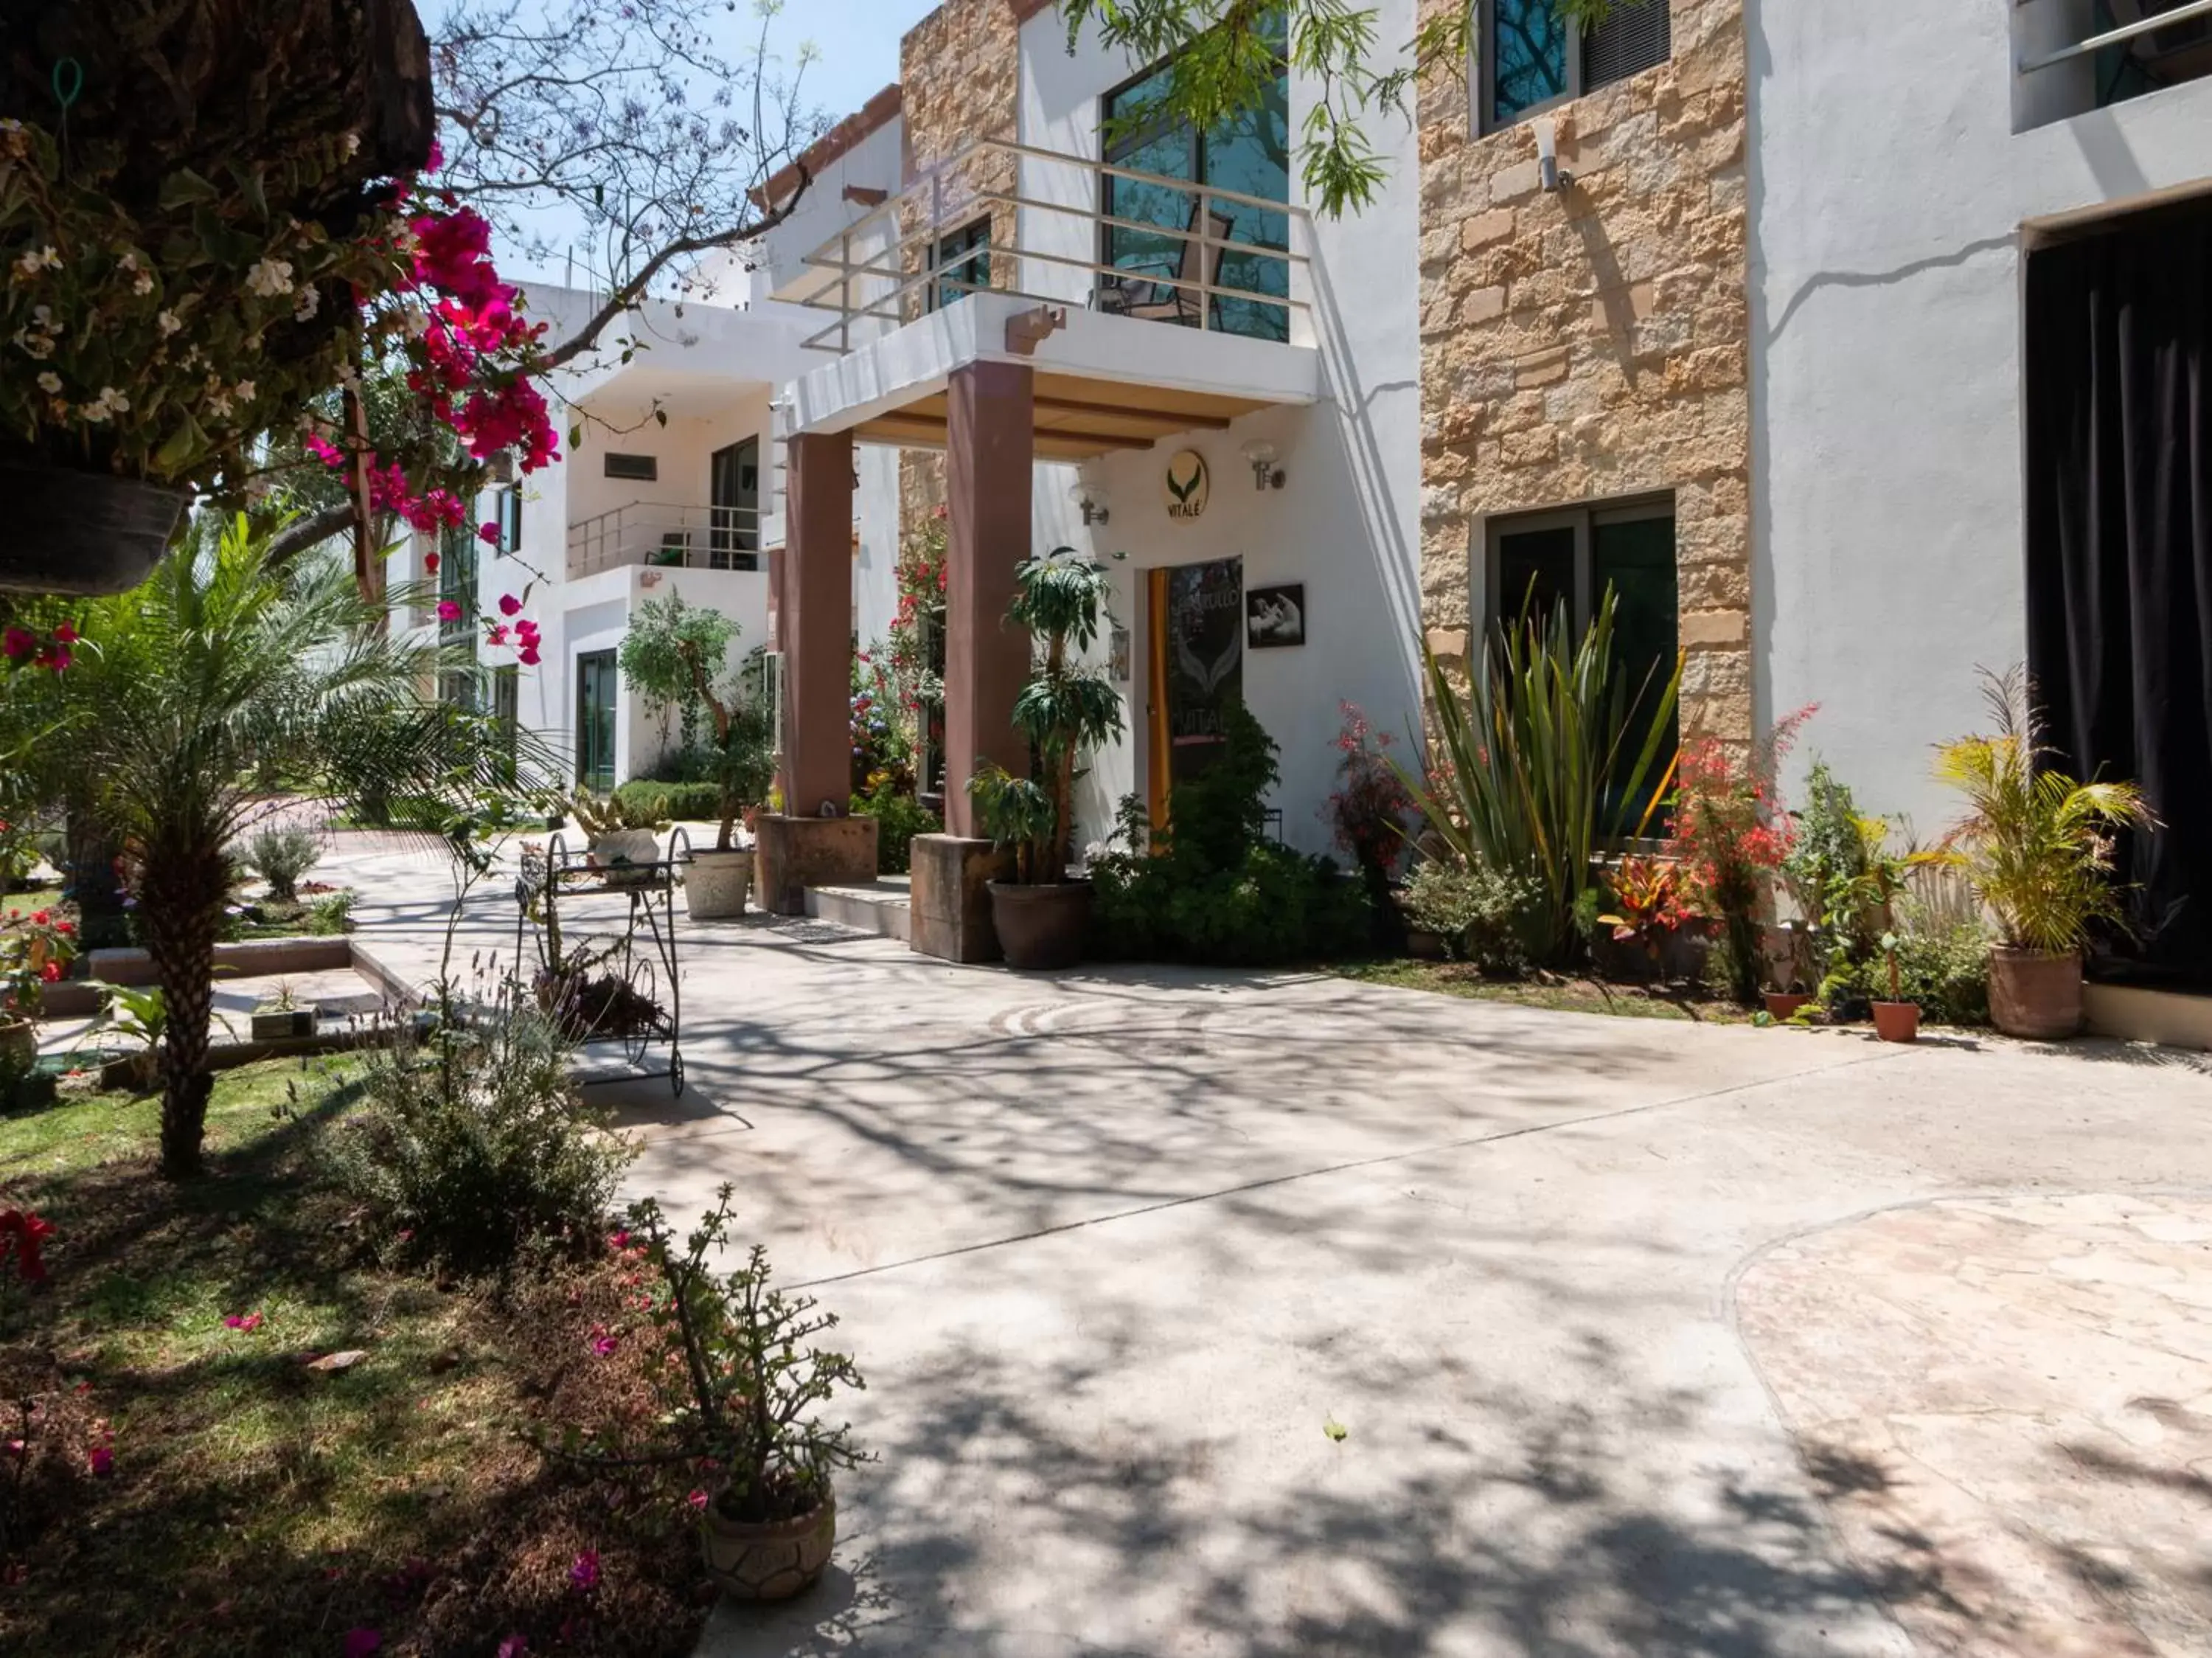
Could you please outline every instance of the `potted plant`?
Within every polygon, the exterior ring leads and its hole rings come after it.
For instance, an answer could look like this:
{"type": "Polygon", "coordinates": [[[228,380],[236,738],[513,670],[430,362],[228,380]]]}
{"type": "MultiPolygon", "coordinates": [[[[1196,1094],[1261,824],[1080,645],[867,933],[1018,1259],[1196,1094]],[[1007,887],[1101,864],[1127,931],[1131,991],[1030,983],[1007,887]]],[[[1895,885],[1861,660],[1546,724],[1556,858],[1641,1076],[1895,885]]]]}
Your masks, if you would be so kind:
{"type": "Polygon", "coordinates": [[[281,981],[276,992],[255,1008],[249,1019],[250,1039],[257,1042],[289,1039],[314,1035],[317,1013],[313,1008],[299,1008],[289,982],[281,981]]]}
{"type": "Polygon", "coordinates": [[[592,864],[608,872],[611,885],[636,884],[659,858],[658,832],[667,826],[659,809],[663,802],[658,795],[640,800],[625,800],[619,795],[598,797],[580,783],[570,798],[571,811],[585,833],[592,864]]]}
{"type": "Polygon", "coordinates": [[[678,593],[641,604],[621,646],[619,665],[626,684],[648,698],[657,710],[689,705],[703,710],[712,720],[713,778],[719,790],[720,824],[714,849],[693,852],[684,878],[687,913],[695,919],[717,919],[743,915],[751,881],[753,853],[733,844],[736,824],[757,810],[775,780],[773,718],[757,664],[726,671],[727,653],[741,631],[738,624],[712,608],[688,606],[678,593]]]}
{"type": "Polygon", "coordinates": [[[1036,668],[1017,696],[1012,721],[1031,748],[1040,776],[1019,778],[984,760],[969,783],[981,826],[996,845],[1014,854],[1015,880],[989,882],[994,929],[1008,964],[1018,969],[1048,970],[1071,966],[1079,958],[1089,914],[1090,884],[1068,878],[1066,849],[1073,822],[1073,782],[1082,755],[1122,735],[1121,700],[1103,670],[1079,660],[1099,637],[1111,586],[1104,567],[1065,546],[1026,558],[1016,570],[1018,588],[1006,620],[1031,635],[1036,668]]]}
{"type": "Polygon", "coordinates": [[[1989,991],[1991,1022],[2005,1034],[2042,1040],[2072,1036],[2083,1022],[2082,954],[2096,924],[2123,925],[2118,894],[2110,879],[2115,832],[2156,824],[2140,791],[2132,783],[2099,780],[2081,783],[2045,763],[2051,757],[2022,671],[2017,667],[2001,675],[1985,673],[1985,696],[1996,727],[1993,734],[1961,738],[1938,749],[1936,776],[1965,793],[1969,810],[1947,837],[1938,857],[1958,867],[1996,922],[1998,938],[1990,949],[1989,991]]]}
{"type": "Polygon", "coordinates": [[[650,1296],[648,1317],[659,1346],[647,1367],[659,1410],[640,1420],[641,1443],[624,1444],[616,1433],[587,1446],[573,1429],[555,1451],[586,1465],[699,1464],[714,1472],[699,1515],[702,1551],[710,1576],[731,1596],[756,1600],[785,1600],[812,1584],[830,1562],[836,1534],[835,1472],[870,1460],[852,1443],[849,1424],[826,1425],[813,1412],[839,1391],[866,1387],[849,1357],[809,1344],[838,1323],[809,1296],[791,1297],[771,1287],[767,1253],[757,1245],[738,1269],[718,1278],[709,1266],[727,1247],[732,1187],[726,1184],[679,1253],[658,1205],[647,1199],[630,1210],[629,1230],[643,1235],[642,1253],[665,1290],[650,1296]]]}
{"type": "Polygon", "coordinates": [[[61,981],[76,954],[74,924],[54,916],[50,909],[40,909],[26,916],[20,911],[9,911],[4,926],[0,926],[0,986],[4,986],[5,998],[0,1001],[0,1051],[25,1069],[36,1060],[37,1043],[34,1022],[42,1007],[45,987],[61,981]]]}
{"type": "Polygon", "coordinates": [[[1895,932],[1884,932],[1879,945],[1885,960],[1890,995],[1888,1000],[1871,999],[1872,1015],[1878,1038],[1885,1042],[1910,1043],[1917,1040],[1920,1009],[1917,1003],[1904,999],[1897,953],[1900,943],[1895,932]]]}
{"type": "Polygon", "coordinates": [[[92,980],[88,985],[102,997],[102,1007],[94,1029],[109,1029],[139,1044],[137,1049],[101,1067],[101,1087],[124,1086],[142,1093],[150,1090],[159,1082],[162,1046],[167,1025],[165,994],[158,985],[131,987],[92,980]]]}
{"type": "Polygon", "coordinates": [[[1611,928],[1613,942],[1638,947],[1648,963],[1654,983],[1665,980],[1663,953],[1667,941],[1690,917],[1680,898],[1680,867],[1668,861],[1632,855],[1624,857],[1607,876],[1606,884],[1613,900],[1613,911],[1597,916],[1598,923],[1611,928]]]}

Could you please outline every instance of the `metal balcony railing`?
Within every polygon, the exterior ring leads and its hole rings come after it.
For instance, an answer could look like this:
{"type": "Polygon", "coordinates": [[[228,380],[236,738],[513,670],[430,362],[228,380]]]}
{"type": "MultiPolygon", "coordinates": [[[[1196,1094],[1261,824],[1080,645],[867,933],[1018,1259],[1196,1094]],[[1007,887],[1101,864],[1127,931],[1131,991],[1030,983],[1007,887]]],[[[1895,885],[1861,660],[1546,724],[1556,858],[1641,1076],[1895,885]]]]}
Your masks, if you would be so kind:
{"type": "Polygon", "coordinates": [[[638,502],[571,524],[568,529],[567,573],[570,580],[621,566],[659,565],[754,571],[761,569],[762,513],[757,509],[638,502]]]}
{"type": "Polygon", "coordinates": [[[836,278],[800,302],[836,319],[803,343],[811,348],[847,354],[880,330],[855,325],[909,322],[945,299],[986,290],[1056,305],[1079,304],[1112,314],[1261,338],[1290,339],[1290,318],[1311,312],[1291,276],[1310,263],[1311,229],[1308,214],[1294,204],[1004,140],[975,140],[934,168],[927,178],[882,203],[806,256],[804,263],[836,278]],[[1163,220],[1121,216],[1103,210],[1109,180],[1145,188],[1181,204],[1163,220]],[[945,245],[986,213],[1000,227],[999,208],[1009,209],[1017,242],[945,245]],[[980,162],[995,155],[1010,159],[1016,182],[1006,190],[968,185],[980,162]],[[1281,244],[1236,235],[1239,218],[1284,227],[1281,244]],[[1106,260],[1116,231],[1139,242],[1142,250],[1106,260]]]}
{"type": "Polygon", "coordinates": [[[2113,24],[2058,47],[2021,57],[2018,71],[2027,75],[2118,47],[2128,63],[2160,84],[2212,75],[2212,0],[2106,0],[2113,24]]]}

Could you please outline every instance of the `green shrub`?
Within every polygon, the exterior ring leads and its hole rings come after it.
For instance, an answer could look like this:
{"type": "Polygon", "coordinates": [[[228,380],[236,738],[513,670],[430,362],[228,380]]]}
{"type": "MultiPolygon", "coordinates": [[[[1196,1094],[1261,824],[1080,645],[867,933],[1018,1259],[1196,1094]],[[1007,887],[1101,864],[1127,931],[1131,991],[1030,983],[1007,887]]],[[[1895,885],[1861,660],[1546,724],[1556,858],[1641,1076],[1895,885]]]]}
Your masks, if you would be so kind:
{"type": "Polygon", "coordinates": [[[343,889],[315,898],[307,905],[306,930],[312,936],[336,936],[344,934],[351,930],[350,911],[358,895],[350,889],[343,889]]]}
{"type": "Polygon", "coordinates": [[[878,822],[878,874],[905,874],[911,869],[911,842],[916,835],[942,832],[942,820],[912,795],[896,792],[892,783],[886,780],[869,795],[854,795],[849,806],[853,814],[872,816],[878,822]]]}
{"type": "Polygon", "coordinates": [[[297,827],[262,829],[251,838],[243,862],[266,882],[270,898],[283,904],[296,900],[298,882],[317,863],[322,851],[319,838],[310,831],[297,827]]]}
{"type": "Polygon", "coordinates": [[[1093,861],[1093,948],[1103,955],[1221,965],[1273,965],[1361,951],[1371,936],[1372,907],[1363,885],[1346,877],[1333,859],[1304,856],[1266,839],[1264,797],[1278,779],[1275,744],[1249,711],[1234,704],[1223,712],[1223,750],[1202,777],[1176,788],[1171,799],[1171,831],[1154,850],[1147,811],[1134,795],[1123,801],[1111,850],[1093,861]]]}
{"type": "Polygon", "coordinates": [[[606,1129],[607,1114],[587,1106],[570,1079],[571,1050],[548,1019],[511,991],[480,1023],[441,1025],[419,1039],[407,1031],[390,1050],[371,1050],[364,1106],[334,1137],[331,1152],[339,1181],[365,1201],[408,1255],[465,1271],[505,1267],[527,1249],[576,1255],[596,1245],[634,1147],[606,1129]]]}
{"type": "Polygon", "coordinates": [[[636,779],[618,787],[613,793],[617,802],[635,814],[657,819],[685,821],[718,821],[720,810],[720,789],[714,783],[664,783],[636,779]]]}
{"type": "MultiPolygon", "coordinates": [[[[1988,1023],[1988,935],[1978,921],[1927,925],[1915,919],[1897,935],[1899,979],[1903,999],[1918,1003],[1926,1023],[1977,1025],[1988,1023]]],[[[1820,998],[1837,1017],[1864,1017],[1871,1000],[1891,998],[1887,961],[1879,953],[1864,960],[1843,960],[1821,981],[1820,998]]]]}
{"type": "Polygon", "coordinates": [[[1516,974],[1528,967],[1527,939],[1547,899],[1540,883],[1530,877],[1516,876],[1477,865],[1465,868],[1434,860],[1423,862],[1410,874],[1402,893],[1405,911],[1414,925],[1440,936],[1451,957],[1473,963],[1488,973],[1516,974]]]}

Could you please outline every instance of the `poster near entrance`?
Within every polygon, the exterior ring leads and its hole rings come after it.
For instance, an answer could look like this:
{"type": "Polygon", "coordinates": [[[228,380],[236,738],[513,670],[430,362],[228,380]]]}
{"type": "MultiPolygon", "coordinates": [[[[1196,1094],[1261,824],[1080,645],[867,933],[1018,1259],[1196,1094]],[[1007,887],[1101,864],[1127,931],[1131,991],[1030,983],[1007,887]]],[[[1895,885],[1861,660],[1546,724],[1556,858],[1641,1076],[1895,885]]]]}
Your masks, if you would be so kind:
{"type": "Polygon", "coordinates": [[[1152,794],[1155,822],[1163,820],[1168,792],[1202,772],[1218,756],[1222,737],[1222,710],[1242,697],[1244,619],[1241,558],[1152,571],[1152,794]]]}

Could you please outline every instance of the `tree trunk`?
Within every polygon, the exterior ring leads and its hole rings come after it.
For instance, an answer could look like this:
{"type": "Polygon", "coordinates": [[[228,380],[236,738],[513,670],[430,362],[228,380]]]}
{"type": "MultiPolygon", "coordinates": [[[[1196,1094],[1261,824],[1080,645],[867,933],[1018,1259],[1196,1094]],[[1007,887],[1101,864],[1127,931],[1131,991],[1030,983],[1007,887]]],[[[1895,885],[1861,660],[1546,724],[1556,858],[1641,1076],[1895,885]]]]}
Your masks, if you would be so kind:
{"type": "Polygon", "coordinates": [[[173,1180],[199,1173],[206,1112],[213,1082],[208,1061],[212,1011],[213,952],[228,887],[228,866],[218,849],[198,849],[179,854],[149,854],[140,893],[141,915],[155,972],[165,999],[167,1021],[161,1130],[161,1172],[173,1180]]]}

